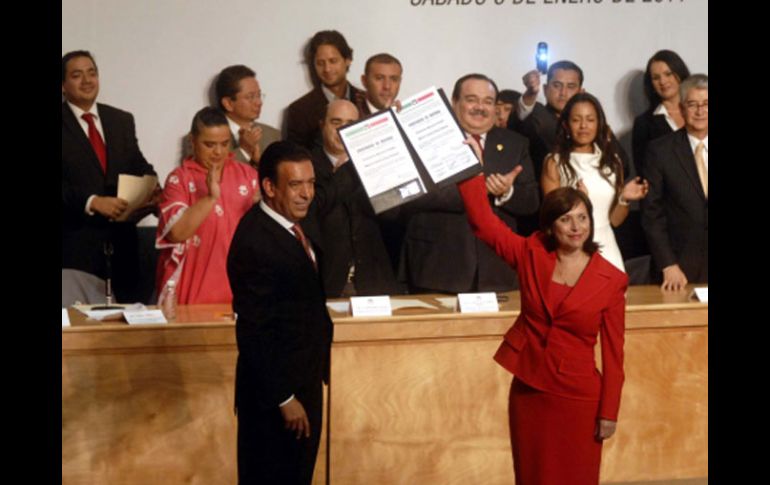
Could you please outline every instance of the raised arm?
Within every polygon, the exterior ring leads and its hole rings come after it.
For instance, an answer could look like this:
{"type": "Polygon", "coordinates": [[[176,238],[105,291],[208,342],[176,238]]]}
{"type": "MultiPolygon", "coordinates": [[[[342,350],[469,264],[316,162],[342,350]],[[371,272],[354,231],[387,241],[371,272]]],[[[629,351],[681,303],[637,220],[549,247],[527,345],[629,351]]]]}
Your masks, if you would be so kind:
{"type": "MultiPolygon", "coordinates": [[[[488,245],[501,257],[512,266],[516,267],[519,255],[526,239],[515,233],[501,220],[492,212],[487,196],[487,189],[483,173],[457,184],[465,208],[470,226],[476,236],[488,245]]],[[[473,148],[483,165],[483,157],[477,143],[469,136],[467,141],[473,148]]]]}

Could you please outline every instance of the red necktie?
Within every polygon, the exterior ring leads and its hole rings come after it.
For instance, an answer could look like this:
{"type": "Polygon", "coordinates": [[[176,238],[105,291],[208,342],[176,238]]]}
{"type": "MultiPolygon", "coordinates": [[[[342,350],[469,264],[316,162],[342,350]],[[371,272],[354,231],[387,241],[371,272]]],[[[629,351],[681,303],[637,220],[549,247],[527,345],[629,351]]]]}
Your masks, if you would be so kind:
{"type": "Polygon", "coordinates": [[[104,173],[106,173],[107,160],[106,153],[106,148],[102,138],[94,122],[94,115],[90,113],[83,113],[82,118],[88,123],[88,137],[94,151],[98,158],[104,173]]]}
{"type": "Polygon", "coordinates": [[[480,134],[471,134],[471,136],[475,139],[479,146],[479,148],[483,153],[483,147],[482,143],[481,136],[480,134]]]}
{"type": "Polygon", "coordinates": [[[308,257],[311,261],[315,270],[317,271],[317,266],[315,260],[313,259],[308,240],[305,236],[303,231],[299,225],[295,223],[291,229],[295,233],[296,237],[302,245],[308,257]]]}

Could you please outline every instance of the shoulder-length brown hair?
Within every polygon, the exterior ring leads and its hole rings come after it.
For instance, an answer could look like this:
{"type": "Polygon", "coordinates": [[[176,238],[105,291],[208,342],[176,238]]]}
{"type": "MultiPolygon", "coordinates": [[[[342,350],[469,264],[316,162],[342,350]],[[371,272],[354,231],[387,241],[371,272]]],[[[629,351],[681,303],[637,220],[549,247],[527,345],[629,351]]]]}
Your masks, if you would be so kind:
{"type": "Polygon", "coordinates": [[[571,210],[581,202],[585,205],[589,216],[590,224],[589,235],[582,248],[587,254],[593,254],[599,249],[599,245],[594,241],[594,227],[593,208],[590,200],[586,194],[572,187],[560,187],[546,194],[542,203],[539,216],[539,224],[543,243],[548,251],[555,251],[558,247],[558,242],[553,233],[553,225],[557,219],[571,210]]]}

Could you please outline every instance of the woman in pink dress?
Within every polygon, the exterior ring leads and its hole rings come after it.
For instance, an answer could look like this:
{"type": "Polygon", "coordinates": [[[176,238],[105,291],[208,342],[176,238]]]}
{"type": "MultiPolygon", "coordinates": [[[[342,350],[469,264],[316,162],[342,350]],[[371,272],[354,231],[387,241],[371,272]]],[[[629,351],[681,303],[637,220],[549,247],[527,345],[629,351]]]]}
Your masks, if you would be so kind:
{"type": "Polygon", "coordinates": [[[194,154],[169,174],[164,187],[155,247],[160,250],[157,272],[159,307],[164,301],[170,280],[175,282],[177,299],[180,304],[207,303],[231,303],[232,295],[226,271],[226,260],[232,237],[240,219],[260,197],[257,171],[249,165],[236,161],[230,151],[231,133],[225,115],[213,108],[205,108],[196,113],[192,123],[191,136],[194,154]]]}

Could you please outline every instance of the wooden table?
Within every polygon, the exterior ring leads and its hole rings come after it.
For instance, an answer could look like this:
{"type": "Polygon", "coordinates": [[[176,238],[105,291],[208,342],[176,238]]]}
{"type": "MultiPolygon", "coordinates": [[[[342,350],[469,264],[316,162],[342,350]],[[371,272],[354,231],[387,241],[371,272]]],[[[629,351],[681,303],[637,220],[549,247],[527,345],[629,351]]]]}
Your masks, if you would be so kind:
{"type": "MultiPolygon", "coordinates": [[[[503,335],[518,314],[519,294],[513,291],[499,313],[463,315],[440,306],[433,296],[423,295],[419,298],[439,308],[435,310],[405,308],[386,318],[354,318],[332,313],[335,326],[326,428],[330,447],[322,440],[314,483],[325,483],[327,465],[331,484],[422,483],[426,484],[513,483],[507,424],[507,397],[511,376],[491,359],[503,335]]],[[[71,309],[72,326],[62,330],[62,480],[64,484],[97,483],[124,484],[213,484],[236,483],[236,422],[233,412],[234,367],[237,354],[231,310],[227,305],[197,305],[180,307],[178,321],[165,325],[132,326],[87,321],[71,309]]],[[[688,299],[688,293],[665,295],[656,287],[632,287],[628,293],[625,380],[617,435],[605,444],[602,468],[603,481],[707,477],[708,355],[708,306],[688,299]]]]}

